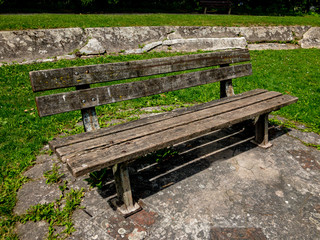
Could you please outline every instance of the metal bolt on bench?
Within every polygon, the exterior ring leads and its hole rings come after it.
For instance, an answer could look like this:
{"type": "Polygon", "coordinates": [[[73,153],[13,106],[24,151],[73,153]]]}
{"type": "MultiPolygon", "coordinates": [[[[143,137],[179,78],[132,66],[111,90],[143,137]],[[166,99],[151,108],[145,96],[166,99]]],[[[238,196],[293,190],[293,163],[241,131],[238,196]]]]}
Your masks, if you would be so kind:
{"type": "Polygon", "coordinates": [[[77,87],[74,91],[36,97],[37,108],[40,117],[76,110],[81,110],[85,132],[64,138],[55,139],[49,143],[50,148],[55,152],[61,161],[65,162],[72,174],[76,177],[105,168],[112,167],[117,191],[117,200],[113,201],[121,213],[127,216],[141,209],[133,199],[127,166],[128,162],[152,152],[210,132],[252,119],[257,119],[255,142],[261,147],[269,147],[268,136],[268,114],[273,111],[297,101],[296,97],[286,95],[276,92],[258,89],[235,95],[233,90],[232,79],[252,75],[252,65],[247,63],[250,59],[249,51],[244,49],[237,49],[224,51],[126,62],[113,63],[30,72],[31,83],[34,92],[43,91],[60,88],[77,87]],[[96,106],[153,95],[176,90],[198,86],[216,82],[220,82],[220,99],[191,107],[178,109],[170,112],[106,128],[100,128],[95,110],[96,106]],[[90,84],[114,81],[139,77],[154,75],[176,71],[177,75],[154,78],[147,80],[90,88],[90,84]],[[179,72],[192,69],[198,69],[198,71],[183,73],[179,72]]]}

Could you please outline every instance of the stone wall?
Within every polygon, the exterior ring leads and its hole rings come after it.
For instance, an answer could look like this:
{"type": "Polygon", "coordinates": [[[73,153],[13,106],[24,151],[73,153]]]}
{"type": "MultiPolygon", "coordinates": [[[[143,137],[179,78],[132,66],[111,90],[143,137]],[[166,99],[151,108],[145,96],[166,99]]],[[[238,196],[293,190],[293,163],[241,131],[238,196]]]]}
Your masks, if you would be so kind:
{"type": "Polygon", "coordinates": [[[281,27],[207,27],[203,26],[199,27],[193,26],[186,27],[182,26],[160,26],[158,27],[123,27],[89,28],[86,29],[76,28],[36,30],[12,31],[0,31],[0,62],[9,62],[16,61],[20,62],[41,61],[52,61],[56,59],[67,58],[73,58],[81,56],[102,54],[107,53],[139,53],[153,51],[182,51],[213,50],[229,48],[243,48],[247,47],[254,50],[267,49],[320,48],[320,27],[297,26],[281,27]]]}

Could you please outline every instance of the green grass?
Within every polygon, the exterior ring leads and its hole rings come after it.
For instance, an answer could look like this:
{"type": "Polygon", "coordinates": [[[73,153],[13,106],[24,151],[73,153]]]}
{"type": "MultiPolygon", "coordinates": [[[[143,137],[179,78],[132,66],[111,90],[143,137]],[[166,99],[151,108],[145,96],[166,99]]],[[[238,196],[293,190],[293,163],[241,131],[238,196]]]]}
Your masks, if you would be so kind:
{"type": "Polygon", "coordinates": [[[59,183],[61,181],[61,177],[65,176],[63,175],[65,174],[60,174],[59,171],[60,167],[55,164],[53,164],[52,169],[47,171],[44,174],[45,179],[46,177],[46,183],[48,184],[59,183]]]}
{"type": "Polygon", "coordinates": [[[83,28],[94,27],[113,27],[136,26],[220,26],[276,26],[280,25],[284,26],[301,25],[320,26],[320,17],[316,16],[303,16],[299,17],[293,16],[278,17],[274,16],[257,16],[235,15],[221,15],[185,14],[110,14],[106,15],[88,14],[28,14],[26,15],[20,14],[18,15],[0,15],[0,30],[11,30],[34,29],[60,28],[79,27],[83,28]]]}
{"type": "MultiPolygon", "coordinates": [[[[278,113],[283,116],[291,120],[301,122],[306,124],[320,134],[320,108],[319,104],[320,100],[320,57],[319,59],[320,50],[313,49],[309,50],[299,49],[301,50],[285,51],[256,51],[252,52],[253,76],[249,78],[254,82],[255,87],[259,87],[265,89],[277,91],[299,97],[298,103],[281,109],[278,113]]],[[[239,81],[237,83],[242,85],[239,89],[247,90],[253,86],[245,86],[245,82],[239,81]]]]}
{"type": "Polygon", "coordinates": [[[49,225],[49,229],[47,239],[63,239],[75,231],[71,218],[73,213],[75,209],[79,208],[81,201],[82,196],[83,198],[84,191],[83,189],[77,190],[71,189],[69,192],[65,193],[66,189],[62,189],[62,193],[59,199],[54,202],[46,204],[40,204],[30,207],[23,216],[16,217],[16,220],[25,223],[28,221],[47,221],[49,225]],[[65,227],[59,234],[54,231],[56,226],[65,227]]]}
{"type": "MultiPolygon", "coordinates": [[[[12,213],[16,198],[16,193],[22,184],[27,181],[22,175],[23,171],[34,164],[35,159],[43,145],[59,133],[65,132],[72,134],[83,131],[80,127],[74,127],[81,118],[79,111],[41,118],[37,117],[35,102],[28,75],[29,71],[35,70],[111,62],[171,56],[175,53],[148,53],[140,55],[127,55],[99,57],[92,59],[68,61],[64,60],[52,63],[46,63],[26,65],[7,65],[0,67],[0,86],[1,90],[0,97],[0,163],[0,236],[9,236],[16,218],[12,213]]],[[[293,121],[298,121],[305,124],[315,132],[320,133],[320,57],[320,50],[314,49],[300,49],[298,50],[272,51],[251,51],[253,70],[253,75],[235,80],[234,84],[236,93],[258,88],[263,88],[291,94],[300,98],[298,102],[282,109],[276,113],[293,121]]],[[[218,98],[219,90],[219,84],[211,84],[204,86],[196,87],[134,100],[103,106],[97,108],[98,114],[104,116],[100,122],[120,118],[127,118],[141,107],[176,104],[181,105],[189,103],[204,102],[218,98]],[[118,112],[119,108],[126,111],[118,112]]],[[[55,175],[53,179],[58,179],[59,175],[55,175]]],[[[52,175],[52,172],[47,174],[52,175]]]]}

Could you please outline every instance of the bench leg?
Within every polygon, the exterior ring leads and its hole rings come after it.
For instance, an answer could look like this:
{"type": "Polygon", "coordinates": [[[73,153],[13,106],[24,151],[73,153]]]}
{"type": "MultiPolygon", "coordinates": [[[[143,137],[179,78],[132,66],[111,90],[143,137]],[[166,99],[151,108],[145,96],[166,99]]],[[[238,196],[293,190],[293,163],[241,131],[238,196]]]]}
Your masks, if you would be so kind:
{"type": "Polygon", "coordinates": [[[259,146],[263,148],[268,148],[272,146],[272,144],[268,142],[268,114],[263,114],[258,117],[258,119],[255,124],[255,139],[253,142],[259,146]]]}
{"type": "Polygon", "coordinates": [[[141,208],[138,204],[133,201],[131,188],[129,176],[128,168],[126,163],[120,163],[122,164],[118,164],[114,165],[113,170],[116,188],[118,199],[113,199],[112,204],[116,206],[118,211],[126,217],[140,210],[141,210],[141,208]]]}

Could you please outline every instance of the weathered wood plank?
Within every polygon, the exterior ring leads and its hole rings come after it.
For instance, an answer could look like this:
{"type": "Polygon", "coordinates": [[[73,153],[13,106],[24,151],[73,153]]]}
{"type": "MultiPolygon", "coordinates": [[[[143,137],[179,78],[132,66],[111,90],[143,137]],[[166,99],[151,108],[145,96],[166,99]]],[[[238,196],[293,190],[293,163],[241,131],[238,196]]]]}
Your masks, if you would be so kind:
{"type": "Polygon", "coordinates": [[[148,135],[164,131],[171,128],[175,128],[181,126],[217,115],[220,115],[227,112],[253,104],[260,102],[265,101],[269,99],[281,96],[281,93],[275,92],[267,92],[262,94],[238,100],[239,101],[224,104],[203,109],[186,114],[180,115],[174,117],[150,124],[143,125],[139,127],[125,131],[99,137],[82,142],[76,143],[69,146],[63,147],[56,149],[56,153],[61,160],[64,161],[69,158],[69,159],[76,155],[83,154],[87,152],[93,151],[98,148],[108,148],[108,147],[148,135]]]}
{"type": "Polygon", "coordinates": [[[186,108],[182,108],[173,110],[173,111],[154,116],[151,116],[147,118],[140,119],[136,121],[129,122],[114,126],[100,129],[99,131],[82,133],[71,136],[56,139],[49,142],[50,149],[55,152],[57,148],[58,148],[81,142],[115,133],[124,131],[145,125],[150,124],[161,121],[181,115],[204,109],[211,107],[220,105],[257,95],[267,92],[267,90],[259,89],[255,89],[250,91],[227,98],[217,100],[206,103],[193,106],[186,108]]]}
{"type": "Polygon", "coordinates": [[[250,60],[250,56],[248,50],[244,49],[239,49],[220,52],[207,53],[201,54],[170,57],[144,60],[124,62],[113,63],[94,65],[67,68],[48,70],[34,71],[29,73],[31,81],[32,88],[34,92],[67,87],[77,86],[85,84],[89,84],[105,82],[152,75],[186,70],[219,65],[248,61],[250,60]]]}
{"type": "Polygon", "coordinates": [[[225,113],[221,115],[218,115],[185,125],[170,129],[140,138],[111,147],[107,149],[97,149],[93,152],[78,156],[72,159],[68,159],[67,162],[68,167],[74,176],[80,176],[90,172],[114,165],[118,163],[133,159],[139,156],[142,156],[148,153],[171,145],[209,132],[220,128],[227,127],[251,118],[258,115],[264,114],[271,111],[277,110],[282,107],[288,105],[297,101],[297,98],[287,95],[283,95],[266,101],[254,104],[225,113]]]}
{"type": "Polygon", "coordinates": [[[243,64],[222,68],[206,70],[159,78],[150,79],[150,80],[127,83],[101,87],[75,91],[51,95],[37,97],[36,100],[39,116],[45,116],[97,106],[105,104],[138,98],[191,87],[220,81],[232,78],[238,78],[243,76],[247,76],[252,74],[251,64],[243,64]]]}

